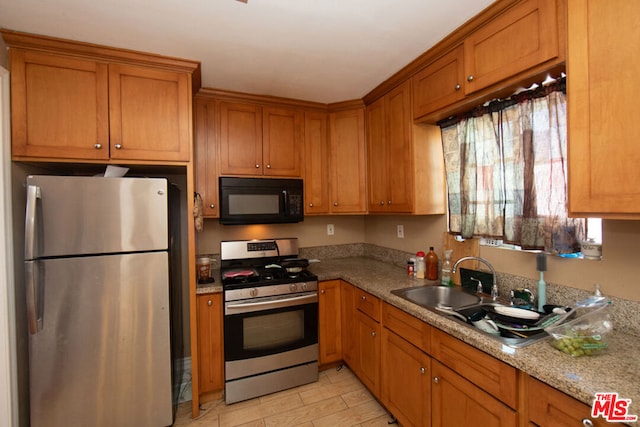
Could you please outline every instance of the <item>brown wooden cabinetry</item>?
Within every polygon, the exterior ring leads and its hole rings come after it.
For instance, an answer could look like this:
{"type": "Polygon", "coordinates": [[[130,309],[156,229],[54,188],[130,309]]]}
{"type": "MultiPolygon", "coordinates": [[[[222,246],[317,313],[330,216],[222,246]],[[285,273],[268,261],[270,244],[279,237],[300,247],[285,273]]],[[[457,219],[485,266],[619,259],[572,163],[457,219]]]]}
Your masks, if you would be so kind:
{"type": "Polygon", "coordinates": [[[3,31],[3,36],[10,48],[12,103],[12,155],[14,159],[61,161],[81,160],[106,162],[110,160],[127,163],[133,161],[189,162],[191,156],[192,136],[191,102],[192,98],[191,78],[198,64],[185,61],[173,68],[160,57],[74,42],[3,31]]]}
{"type": "Polygon", "coordinates": [[[364,385],[376,396],[380,396],[381,345],[381,339],[380,335],[381,331],[380,324],[376,321],[361,311],[358,310],[355,315],[357,368],[356,373],[364,385]]]}
{"type": "Polygon", "coordinates": [[[219,217],[218,190],[218,178],[217,131],[218,106],[216,101],[211,99],[196,97],[194,105],[195,137],[195,148],[194,152],[195,170],[195,191],[200,194],[203,202],[203,216],[212,218],[219,217]]]}
{"type": "Polygon", "coordinates": [[[197,303],[197,327],[198,349],[198,373],[199,385],[198,390],[200,394],[222,390],[224,386],[223,341],[223,322],[222,293],[216,293],[214,294],[201,294],[196,297],[197,303]]]}
{"type": "Polygon", "coordinates": [[[517,86],[517,80],[526,80],[534,75],[544,74],[544,69],[550,69],[563,63],[565,57],[563,41],[564,15],[559,10],[559,0],[524,0],[509,8],[472,31],[457,43],[412,77],[414,88],[414,118],[417,119],[470,98],[471,103],[481,99],[475,94],[489,88],[480,97],[491,97],[492,92],[500,92],[507,86],[517,86]],[[499,86],[502,82],[511,81],[507,85],[499,86]]]}
{"type": "Polygon", "coordinates": [[[356,350],[355,317],[356,310],[355,307],[355,287],[347,282],[341,280],[341,306],[342,344],[344,362],[356,373],[358,369],[357,364],[356,350]]]}
{"type": "Polygon", "coordinates": [[[526,376],[526,395],[529,396],[527,402],[528,420],[538,426],[551,427],[569,427],[573,426],[577,427],[589,425],[596,427],[611,425],[602,418],[595,419],[591,417],[591,407],[557,390],[534,378],[526,376]]]}
{"type": "Polygon", "coordinates": [[[568,32],[567,87],[569,195],[569,211],[573,216],[625,219],[640,219],[640,190],[638,186],[640,155],[640,124],[635,114],[640,91],[637,77],[640,72],[640,58],[633,47],[640,45],[640,29],[635,21],[640,12],[640,3],[621,0],[603,2],[584,0],[568,0],[568,32]]]}
{"type": "Polygon", "coordinates": [[[341,280],[332,280],[328,281],[322,281],[318,283],[319,303],[319,366],[340,362],[343,358],[342,352],[341,315],[340,305],[341,303],[341,280]]]}
{"type": "Polygon", "coordinates": [[[330,130],[330,167],[331,171],[330,180],[330,205],[331,213],[344,213],[353,214],[366,212],[365,157],[364,116],[364,108],[353,109],[329,113],[330,130]]]}
{"type": "MultiPolygon", "coordinates": [[[[490,427],[517,427],[517,416],[516,412],[495,398],[489,393],[436,360],[431,360],[433,383],[431,388],[432,398],[431,402],[432,408],[432,427],[463,426],[469,426],[474,425],[490,427]]],[[[476,370],[482,370],[484,366],[478,365],[476,370]]]]}
{"type": "Polygon", "coordinates": [[[256,175],[300,177],[302,173],[301,169],[303,137],[303,112],[299,110],[262,106],[257,104],[222,101],[220,105],[220,174],[225,175],[256,175]]]}
{"type": "Polygon", "coordinates": [[[328,122],[328,117],[327,113],[321,112],[305,112],[305,131],[304,142],[305,158],[304,181],[305,215],[322,214],[326,214],[330,212],[329,192],[329,180],[330,160],[329,155],[328,122]]]}
{"type": "Polygon", "coordinates": [[[393,213],[438,214],[444,213],[445,205],[444,164],[439,129],[427,126],[414,125],[411,110],[411,81],[407,81],[367,107],[368,179],[368,212],[373,213],[393,213]]]}

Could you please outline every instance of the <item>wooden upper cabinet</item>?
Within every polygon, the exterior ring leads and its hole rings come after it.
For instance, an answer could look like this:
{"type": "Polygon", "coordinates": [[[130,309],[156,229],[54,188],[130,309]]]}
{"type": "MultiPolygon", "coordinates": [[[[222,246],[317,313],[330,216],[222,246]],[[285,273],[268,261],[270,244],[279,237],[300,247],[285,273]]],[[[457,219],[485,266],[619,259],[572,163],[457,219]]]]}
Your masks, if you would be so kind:
{"type": "Polygon", "coordinates": [[[225,175],[262,175],[262,109],[259,105],[230,102],[220,102],[220,174],[225,175]]]}
{"type": "Polygon", "coordinates": [[[321,214],[326,214],[330,212],[329,201],[329,147],[327,118],[327,113],[317,112],[305,112],[304,141],[305,160],[304,179],[305,215],[321,214]]]}
{"type": "Polygon", "coordinates": [[[17,49],[10,49],[11,73],[12,131],[12,157],[28,157],[105,160],[109,159],[109,111],[108,88],[108,65],[95,61],[17,49]]]}
{"type": "Polygon", "coordinates": [[[267,107],[263,107],[263,174],[273,176],[283,176],[298,177],[302,176],[302,162],[304,114],[301,110],[267,107]]]}
{"type": "Polygon", "coordinates": [[[330,203],[332,213],[366,213],[365,156],[364,115],[364,108],[356,108],[354,109],[330,113],[330,137],[331,181],[330,203]]]}
{"type": "Polygon", "coordinates": [[[469,94],[549,60],[559,56],[559,32],[556,0],[527,0],[508,10],[465,38],[464,45],[465,93],[469,94]]]}
{"type": "Polygon", "coordinates": [[[189,83],[189,76],[182,73],[112,63],[109,67],[109,107],[110,129],[110,153],[112,159],[186,161],[190,160],[191,134],[191,89],[189,83]]]}
{"type": "Polygon", "coordinates": [[[636,118],[637,102],[640,97],[640,84],[637,79],[640,72],[640,59],[636,51],[640,43],[640,27],[636,24],[640,11],[640,2],[620,0],[605,1],[569,0],[568,5],[568,69],[567,86],[569,198],[569,212],[575,216],[620,219],[640,219],[640,189],[638,185],[640,157],[640,123],[636,118]]]}
{"type": "Polygon", "coordinates": [[[414,117],[420,117],[437,110],[452,104],[464,98],[465,91],[463,87],[465,79],[464,64],[464,48],[462,44],[459,47],[455,48],[423,69],[412,77],[414,95],[413,100],[414,117]]]}
{"type": "Polygon", "coordinates": [[[220,129],[220,171],[222,175],[243,175],[300,177],[302,173],[301,164],[302,159],[304,115],[300,110],[269,107],[263,107],[257,104],[233,102],[221,102],[220,111],[221,120],[220,129]]]}
{"type": "Polygon", "coordinates": [[[217,104],[215,100],[196,97],[194,110],[195,132],[194,166],[195,180],[195,191],[200,194],[203,202],[203,216],[213,218],[219,217],[219,206],[218,201],[219,197],[218,186],[218,148],[217,137],[218,121],[219,117],[217,104]]]}

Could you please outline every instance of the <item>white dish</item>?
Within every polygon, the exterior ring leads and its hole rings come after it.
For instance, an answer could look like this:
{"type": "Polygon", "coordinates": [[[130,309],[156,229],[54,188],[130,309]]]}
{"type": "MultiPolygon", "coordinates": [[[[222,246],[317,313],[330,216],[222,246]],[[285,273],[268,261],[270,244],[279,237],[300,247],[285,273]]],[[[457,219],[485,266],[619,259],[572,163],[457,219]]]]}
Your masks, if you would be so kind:
{"type": "Polygon", "coordinates": [[[495,306],[494,311],[499,314],[511,317],[523,319],[527,319],[534,320],[539,318],[540,314],[534,311],[517,308],[500,306],[495,306]]]}

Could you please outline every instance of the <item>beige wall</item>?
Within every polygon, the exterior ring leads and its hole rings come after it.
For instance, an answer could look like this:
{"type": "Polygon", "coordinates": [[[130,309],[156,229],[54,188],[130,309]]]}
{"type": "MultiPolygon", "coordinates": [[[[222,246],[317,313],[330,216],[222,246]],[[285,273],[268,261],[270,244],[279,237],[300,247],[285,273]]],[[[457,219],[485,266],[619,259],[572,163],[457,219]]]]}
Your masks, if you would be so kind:
{"type": "MultiPolygon", "coordinates": [[[[220,240],[279,237],[299,237],[301,247],[365,242],[412,253],[434,246],[439,257],[442,258],[443,234],[447,227],[445,215],[425,216],[346,216],[306,217],[303,223],[295,224],[260,226],[222,226],[215,220],[205,220],[205,231],[198,234],[198,253],[219,253],[220,240]],[[335,225],[335,236],[326,236],[326,226],[329,222],[335,225]],[[396,225],[404,225],[405,238],[399,239],[396,235],[396,225]]],[[[640,221],[603,221],[603,259],[599,261],[560,258],[549,255],[545,281],[581,289],[592,290],[595,283],[600,283],[605,294],[640,302],[640,260],[635,259],[640,252],[640,221]]],[[[480,254],[491,262],[497,271],[537,280],[540,276],[536,269],[535,254],[481,246],[480,254]]]]}

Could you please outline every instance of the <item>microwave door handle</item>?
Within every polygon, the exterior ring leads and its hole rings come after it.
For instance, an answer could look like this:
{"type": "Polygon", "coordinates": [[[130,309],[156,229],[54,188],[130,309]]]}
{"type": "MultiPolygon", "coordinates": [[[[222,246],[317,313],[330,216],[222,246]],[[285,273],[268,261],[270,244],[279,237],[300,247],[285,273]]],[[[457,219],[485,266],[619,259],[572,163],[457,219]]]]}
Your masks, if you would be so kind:
{"type": "Polygon", "coordinates": [[[282,191],[284,198],[284,210],[285,214],[289,212],[289,205],[288,207],[289,202],[288,198],[288,194],[287,190],[282,190],[282,191]]]}

